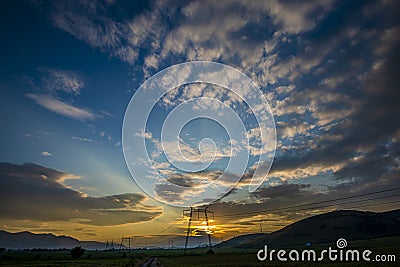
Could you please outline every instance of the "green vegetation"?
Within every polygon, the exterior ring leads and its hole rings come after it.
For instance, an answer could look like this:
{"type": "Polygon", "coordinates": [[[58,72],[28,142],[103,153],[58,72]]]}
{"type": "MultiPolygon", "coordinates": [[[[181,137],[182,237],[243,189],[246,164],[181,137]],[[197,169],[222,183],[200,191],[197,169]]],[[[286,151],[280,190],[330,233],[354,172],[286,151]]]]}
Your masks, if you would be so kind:
{"type": "Polygon", "coordinates": [[[83,249],[79,246],[80,247],[76,247],[72,249],[70,253],[72,258],[74,259],[78,259],[84,255],[85,251],[84,249],[83,249]]]}
{"type": "Polygon", "coordinates": [[[88,266],[138,266],[146,260],[148,256],[144,255],[143,253],[139,253],[135,251],[129,252],[107,251],[85,251],[84,255],[77,259],[72,259],[70,251],[45,251],[41,252],[31,251],[7,251],[0,253],[0,266],[13,266],[17,265],[30,266],[88,266]]]}
{"type": "MultiPolygon", "coordinates": [[[[45,251],[41,250],[25,251],[11,251],[5,250],[0,253],[0,266],[86,266],[140,266],[150,258],[158,258],[158,266],[172,267],[189,266],[203,266],[207,267],[218,266],[310,266],[310,262],[281,262],[277,261],[269,262],[259,262],[256,256],[257,250],[251,249],[235,249],[223,247],[225,248],[214,248],[215,254],[206,254],[207,248],[190,249],[184,257],[182,249],[170,250],[125,250],[120,252],[116,251],[87,251],[78,259],[72,259],[70,250],[45,251]]],[[[329,261],[312,263],[313,266],[397,266],[400,259],[400,237],[393,237],[389,238],[382,238],[371,240],[349,241],[349,248],[362,250],[369,249],[373,251],[374,255],[379,254],[391,254],[396,255],[397,262],[375,263],[377,262],[331,262],[329,261]]],[[[310,246],[317,251],[328,248],[329,244],[310,246]]],[[[294,247],[297,249],[304,249],[307,247],[294,247]]],[[[335,243],[330,245],[334,247],[335,243]]]]}

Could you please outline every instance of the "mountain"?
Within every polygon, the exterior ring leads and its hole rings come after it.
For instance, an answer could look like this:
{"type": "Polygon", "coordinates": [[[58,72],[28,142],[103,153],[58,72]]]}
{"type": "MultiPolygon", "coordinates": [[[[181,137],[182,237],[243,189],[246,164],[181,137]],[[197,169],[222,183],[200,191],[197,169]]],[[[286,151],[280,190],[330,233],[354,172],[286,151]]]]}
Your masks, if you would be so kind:
{"type": "Polygon", "coordinates": [[[27,231],[14,233],[8,232],[0,229],[0,247],[5,247],[8,249],[24,249],[41,248],[45,249],[66,248],[72,248],[78,246],[80,246],[86,249],[94,250],[95,249],[105,249],[105,244],[100,242],[92,241],[80,241],[74,238],[67,236],[56,236],[52,234],[35,234],[27,231]]]}
{"type": "Polygon", "coordinates": [[[283,247],[300,245],[304,245],[308,243],[315,244],[320,244],[334,242],[341,237],[347,240],[354,240],[375,238],[391,236],[400,236],[400,209],[387,212],[380,213],[346,210],[335,211],[310,217],[296,222],[270,234],[252,234],[239,236],[218,244],[219,247],[250,248],[257,248],[262,247],[266,244],[272,247],[283,247]]]}
{"type": "MultiPolygon", "coordinates": [[[[275,232],[267,234],[259,233],[238,236],[215,245],[219,247],[246,248],[258,248],[262,247],[266,244],[271,247],[286,247],[300,245],[304,245],[308,243],[315,244],[321,244],[334,242],[341,237],[350,240],[366,239],[393,236],[400,236],[400,209],[392,211],[380,213],[347,210],[335,211],[310,217],[299,221],[285,227],[275,232]]],[[[60,248],[72,248],[76,246],[80,246],[86,249],[105,249],[106,245],[105,243],[93,241],[80,241],[74,238],[67,236],[58,236],[51,234],[35,234],[27,231],[14,233],[0,230],[0,247],[4,247],[12,249],[37,248],[45,248],[49,249],[60,248]]],[[[149,244],[149,247],[159,247],[160,242],[166,247],[170,240],[174,240],[174,248],[184,247],[185,236],[165,236],[164,240],[155,240],[153,245],[149,244]]],[[[204,236],[191,236],[189,239],[189,247],[206,246],[209,240],[204,236]]],[[[212,243],[214,244],[218,241],[212,237],[212,243]]]]}

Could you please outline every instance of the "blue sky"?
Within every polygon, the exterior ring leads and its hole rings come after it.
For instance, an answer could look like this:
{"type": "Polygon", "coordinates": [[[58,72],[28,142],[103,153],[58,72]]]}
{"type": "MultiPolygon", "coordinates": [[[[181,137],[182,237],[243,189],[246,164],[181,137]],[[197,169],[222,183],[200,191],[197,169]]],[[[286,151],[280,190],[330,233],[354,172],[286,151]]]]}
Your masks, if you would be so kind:
{"type": "MultiPolygon", "coordinates": [[[[105,176],[97,180],[108,179],[107,175],[127,176],[119,146],[123,114],[131,96],[131,80],[129,65],[112,59],[85,45],[79,41],[49,25],[49,21],[41,15],[40,10],[32,8],[30,3],[21,4],[27,16],[10,17],[2,16],[5,21],[3,49],[3,63],[8,66],[1,74],[2,92],[2,120],[6,122],[10,120],[2,142],[2,161],[17,162],[33,162],[74,173],[79,172],[91,177],[105,176]],[[52,99],[56,98],[89,113],[85,116],[61,115],[44,109],[29,98],[29,94],[39,96],[47,96],[52,99]],[[45,88],[44,76],[48,76],[49,84],[58,79],[50,74],[51,71],[65,73],[68,79],[70,74],[77,74],[77,79],[83,83],[78,86],[79,93],[64,92],[63,89],[45,88]],[[18,25],[35,25],[29,31],[18,25]],[[48,157],[41,155],[45,151],[51,153],[48,157]],[[92,172],[99,168],[104,171],[92,172]]],[[[111,183],[102,187],[102,194],[108,194],[120,189],[113,188],[111,183]]]]}
{"type": "MultiPolygon", "coordinates": [[[[197,60],[213,61],[229,65],[243,72],[260,87],[271,108],[277,128],[277,149],[272,169],[263,187],[253,194],[246,191],[251,170],[250,165],[237,189],[212,207],[216,212],[247,211],[326,199],[356,193],[398,187],[400,139],[398,73],[400,31],[397,1],[266,1],[233,1],[229,2],[201,1],[131,1],[22,1],[3,3],[0,12],[2,40],[0,44],[1,63],[0,80],[1,95],[0,102],[2,132],[0,156],[4,181],[13,183],[7,171],[12,163],[14,173],[21,172],[27,179],[14,183],[27,186],[30,177],[40,177],[39,173],[46,173],[55,188],[61,187],[71,191],[71,201],[90,207],[96,203],[102,210],[110,195],[119,201],[111,209],[126,209],[130,217],[118,214],[120,224],[110,223],[98,214],[94,217],[90,208],[82,216],[89,220],[96,218],[111,226],[105,230],[95,223],[84,225],[88,230],[75,236],[98,239],[135,231],[157,234],[166,224],[179,222],[180,209],[166,206],[147,197],[133,181],[125,163],[121,145],[122,125],[126,108],[136,89],[150,76],[171,65],[197,60]],[[130,220],[139,208],[145,210],[148,217],[139,216],[147,225],[130,220]],[[273,190],[287,194],[274,198],[273,190]],[[129,199],[129,204],[118,206],[122,199],[129,199]],[[32,162],[36,167],[21,164],[32,162]],[[89,205],[85,197],[94,200],[89,205]]],[[[55,232],[70,234],[83,223],[75,217],[33,216],[26,222],[19,216],[7,213],[2,219],[2,227],[9,230],[30,230],[51,229],[55,232]]],[[[166,96],[167,108],[161,104],[152,113],[149,128],[155,138],[159,124],[171,108],[194,95],[197,89],[201,96],[217,95],[218,88],[194,88],[178,88],[178,97],[166,96]]],[[[219,235],[231,235],[238,232],[251,232],[258,224],[256,220],[272,218],[281,220],[270,231],[307,215],[323,212],[311,209],[303,214],[266,214],[249,220],[244,227],[241,221],[220,223],[226,226],[219,235]]],[[[183,137],[190,147],[206,136],[223,136],[222,129],[208,121],[198,121],[183,131],[183,137]]],[[[227,164],[224,158],[199,176],[214,177],[227,164]]],[[[164,172],[173,180],[194,178],[180,173],[176,176],[164,172]]],[[[177,202],[185,195],[176,191],[173,196],[177,202]]],[[[147,140],[149,147],[156,149],[156,142],[147,140]]],[[[383,210],[395,208],[395,204],[382,206],[383,210]]],[[[220,138],[220,144],[227,144],[226,138],[220,138]]],[[[248,127],[253,123],[250,117],[248,127]]]]}

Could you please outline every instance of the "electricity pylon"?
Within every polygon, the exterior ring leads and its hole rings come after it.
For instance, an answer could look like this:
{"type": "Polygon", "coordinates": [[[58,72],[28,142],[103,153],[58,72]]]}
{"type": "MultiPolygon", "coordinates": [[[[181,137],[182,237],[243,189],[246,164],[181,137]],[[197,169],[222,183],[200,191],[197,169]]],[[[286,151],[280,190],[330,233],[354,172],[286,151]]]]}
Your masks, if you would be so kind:
{"type": "Polygon", "coordinates": [[[133,240],[133,237],[126,237],[122,236],[120,245],[119,250],[120,251],[123,245],[124,241],[128,241],[128,250],[132,249],[131,248],[131,240],[133,240]]]}
{"type": "Polygon", "coordinates": [[[212,214],[212,218],[214,219],[214,212],[208,210],[208,207],[204,208],[205,209],[198,208],[194,208],[190,207],[190,209],[187,209],[183,210],[183,216],[185,217],[189,217],[185,243],[184,254],[186,254],[187,247],[189,238],[191,231],[191,223],[196,212],[197,214],[197,219],[200,219],[200,214],[204,214],[205,222],[206,220],[207,230],[209,250],[212,251],[211,234],[210,236],[209,225],[209,214],[212,214]]]}

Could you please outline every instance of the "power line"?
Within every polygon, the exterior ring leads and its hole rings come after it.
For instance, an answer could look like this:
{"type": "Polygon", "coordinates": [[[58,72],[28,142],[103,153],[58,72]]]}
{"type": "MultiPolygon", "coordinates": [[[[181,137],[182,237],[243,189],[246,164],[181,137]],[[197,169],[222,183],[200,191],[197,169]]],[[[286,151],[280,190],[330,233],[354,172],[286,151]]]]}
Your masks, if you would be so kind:
{"type": "MultiPolygon", "coordinates": [[[[355,201],[351,201],[340,203],[336,203],[311,207],[304,207],[300,209],[289,209],[285,208],[281,209],[274,209],[261,211],[245,213],[235,215],[234,217],[243,217],[240,215],[246,215],[246,216],[250,215],[261,214],[266,212],[277,211],[281,211],[283,210],[287,212],[294,212],[312,209],[317,209],[322,208],[331,207],[335,205],[344,205],[361,202],[374,200],[387,198],[391,197],[400,196],[400,194],[394,194],[396,195],[391,195],[382,197],[372,198],[359,200],[355,201]]],[[[226,218],[230,218],[233,216],[219,216],[221,217],[226,218]]],[[[348,207],[351,208],[356,208],[359,206],[355,206],[353,207],[348,207]]]]}
{"type": "Polygon", "coordinates": [[[158,233],[161,234],[168,230],[172,227],[176,225],[175,224],[171,224],[165,228],[161,231],[158,233]]]}
{"type": "MultiPolygon", "coordinates": [[[[344,205],[361,202],[366,201],[374,200],[379,199],[387,198],[396,196],[400,196],[400,194],[395,194],[397,195],[393,195],[387,196],[374,198],[368,199],[359,200],[355,201],[351,201],[342,203],[338,203],[337,205],[344,205]]],[[[375,204],[370,204],[364,206],[369,206],[382,205],[386,203],[373,203],[375,204]]],[[[310,209],[308,208],[301,208],[303,209],[291,210],[289,211],[291,212],[300,211],[310,209]]],[[[313,208],[320,208],[329,207],[335,204],[330,204],[332,205],[326,205],[315,207],[313,208]]],[[[365,207],[363,206],[353,206],[351,207],[348,208],[354,208],[365,207]]],[[[397,200],[393,202],[400,202],[400,200],[397,200]]],[[[388,204],[387,202],[386,204],[388,204]]]]}
{"type": "MultiPolygon", "coordinates": [[[[250,212],[242,213],[231,214],[221,215],[217,217],[230,217],[235,216],[256,214],[266,212],[274,211],[278,211],[296,208],[319,204],[323,203],[327,203],[337,201],[366,196],[376,194],[393,191],[398,190],[400,189],[400,187],[396,187],[398,188],[393,188],[385,190],[378,191],[367,193],[350,196],[333,199],[322,201],[304,204],[298,205],[294,205],[292,206],[279,208],[262,210],[250,212]]],[[[361,201],[365,201],[367,200],[363,200],[361,201]]],[[[347,204],[345,203],[344,203],[342,204],[347,204]]],[[[329,205],[327,206],[332,206],[330,205],[329,205]]]]}
{"type": "MultiPolygon", "coordinates": [[[[262,210],[258,211],[221,215],[217,218],[228,218],[233,216],[238,217],[245,215],[257,214],[274,211],[289,210],[291,212],[301,211],[313,208],[320,208],[329,207],[335,205],[344,205],[357,203],[365,201],[369,201],[388,198],[398,196],[400,196],[400,194],[396,194],[385,196],[364,199],[339,203],[334,203],[326,205],[321,205],[314,207],[306,207],[309,206],[324,203],[328,203],[343,200],[361,197],[371,195],[394,191],[400,189],[400,187],[396,187],[398,188],[394,188],[361,194],[350,196],[333,199],[317,202],[310,203],[279,208],[262,210]],[[303,208],[301,209],[293,209],[295,208],[303,208]]],[[[358,208],[372,206],[391,204],[400,202],[400,201],[393,201],[389,202],[384,202],[365,205],[352,206],[347,208],[358,208]]],[[[160,231],[160,234],[174,227],[178,228],[170,234],[176,234],[180,231],[184,230],[176,224],[172,224],[160,231]]]]}
{"type": "Polygon", "coordinates": [[[400,203],[400,200],[395,200],[397,201],[386,202],[380,203],[376,203],[365,205],[364,205],[353,207],[351,208],[356,208],[367,207],[371,206],[384,205],[389,204],[400,203]]]}
{"type": "MultiPolygon", "coordinates": [[[[370,198],[353,201],[350,201],[341,203],[337,203],[325,205],[323,205],[315,207],[310,207],[299,209],[294,209],[296,210],[291,209],[288,211],[292,212],[305,210],[313,208],[313,209],[320,208],[329,207],[335,205],[343,205],[361,202],[374,200],[387,198],[391,197],[400,196],[400,194],[394,194],[392,195],[384,196],[380,197],[370,198]]],[[[261,211],[264,212],[269,211],[284,210],[289,208],[284,208],[280,209],[276,208],[278,209],[273,209],[261,211]]],[[[256,212],[242,213],[242,215],[257,214],[261,212],[259,211],[256,212]]],[[[229,217],[231,216],[224,215],[222,216],[219,217],[229,217]]],[[[240,215],[237,215],[234,217],[238,216],[240,215]]]]}

